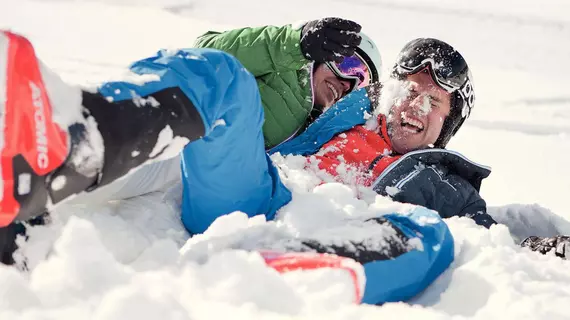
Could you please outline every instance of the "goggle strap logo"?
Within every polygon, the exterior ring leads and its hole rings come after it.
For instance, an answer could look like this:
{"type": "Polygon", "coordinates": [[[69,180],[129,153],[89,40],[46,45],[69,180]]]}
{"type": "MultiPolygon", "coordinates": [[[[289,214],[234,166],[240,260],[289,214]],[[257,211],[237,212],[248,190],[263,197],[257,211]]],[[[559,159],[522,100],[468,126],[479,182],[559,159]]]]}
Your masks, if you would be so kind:
{"type": "Polygon", "coordinates": [[[464,118],[468,117],[474,104],[474,98],[475,98],[473,89],[471,81],[469,77],[468,76],[465,82],[461,88],[459,89],[459,93],[464,101],[462,111],[462,117],[464,118]]]}

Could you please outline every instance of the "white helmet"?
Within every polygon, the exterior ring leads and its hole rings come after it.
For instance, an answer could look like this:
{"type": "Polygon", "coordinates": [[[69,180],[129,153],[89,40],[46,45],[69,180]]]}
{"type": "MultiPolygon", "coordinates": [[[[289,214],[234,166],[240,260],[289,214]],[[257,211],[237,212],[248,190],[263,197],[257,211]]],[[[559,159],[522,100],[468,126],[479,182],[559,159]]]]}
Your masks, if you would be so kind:
{"type": "Polygon", "coordinates": [[[359,35],[361,36],[362,40],[356,51],[366,62],[371,70],[372,78],[372,82],[377,82],[381,78],[382,66],[382,62],[381,55],[376,45],[373,40],[364,33],[360,31],[359,35]]]}
{"type": "Polygon", "coordinates": [[[352,87],[351,91],[355,90],[360,87],[379,81],[381,77],[382,67],[382,61],[380,53],[374,41],[362,32],[358,34],[361,36],[361,44],[356,48],[354,56],[349,57],[345,57],[341,63],[337,63],[330,61],[324,62],[328,67],[336,76],[352,82],[352,87]],[[364,70],[356,65],[365,64],[367,71],[363,72],[364,70]],[[369,81],[363,82],[367,77],[369,81]]]}

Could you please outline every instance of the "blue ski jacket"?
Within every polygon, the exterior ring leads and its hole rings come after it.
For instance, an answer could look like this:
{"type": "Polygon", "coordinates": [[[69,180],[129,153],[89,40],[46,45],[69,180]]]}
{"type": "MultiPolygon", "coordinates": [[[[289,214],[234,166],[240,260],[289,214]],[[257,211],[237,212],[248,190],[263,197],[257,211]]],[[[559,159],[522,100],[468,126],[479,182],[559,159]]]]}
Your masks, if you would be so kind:
{"type": "MultiPolygon", "coordinates": [[[[274,218],[277,211],[291,200],[291,193],[282,182],[275,167],[265,149],[262,129],[264,114],[255,78],[231,55],[213,49],[182,49],[175,51],[161,51],[154,56],[135,62],[131,68],[131,72],[144,76],[153,75],[150,81],[136,83],[112,82],[104,84],[99,90],[101,94],[117,101],[152,96],[154,92],[174,87],[179,88],[199,112],[206,129],[204,137],[185,146],[181,156],[182,181],[184,188],[182,198],[182,221],[189,232],[194,234],[204,232],[216,218],[239,210],[251,216],[263,214],[269,220],[274,218]]],[[[453,238],[442,217],[462,215],[472,217],[479,224],[488,226],[494,222],[486,213],[485,204],[477,192],[481,182],[490,172],[489,168],[475,164],[459,154],[445,150],[430,149],[415,152],[402,157],[377,180],[373,188],[382,195],[388,186],[398,186],[401,191],[393,199],[419,205],[433,210],[416,210],[408,215],[394,213],[378,218],[396,228],[405,241],[399,241],[397,254],[376,253],[373,248],[359,246],[357,250],[364,250],[362,254],[336,248],[333,252],[352,252],[352,256],[364,266],[367,280],[363,302],[376,304],[410,299],[422,291],[448,268],[453,259],[453,238]],[[401,247],[401,243],[415,243],[415,245],[401,247]]],[[[364,89],[350,94],[326,112],[297,137],[269,151],[273,153],[309,155],[318,151],[321,146],[334,136],[364,122],[364,112],[370,111],[370,101],[364,89]]],[[[307,241],[314,250],[331,250],[307,241]]],[[[355,244],[347,244],[347,248],[354,248],[355,244]]]]}

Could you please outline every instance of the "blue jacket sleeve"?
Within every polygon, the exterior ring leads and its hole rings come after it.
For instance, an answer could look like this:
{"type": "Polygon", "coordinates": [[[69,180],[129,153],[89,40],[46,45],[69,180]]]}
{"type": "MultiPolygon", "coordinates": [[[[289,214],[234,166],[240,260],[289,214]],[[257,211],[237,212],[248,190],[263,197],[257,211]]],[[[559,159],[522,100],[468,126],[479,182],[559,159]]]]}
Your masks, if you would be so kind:
{"type": "MultiPolygon", "coordinates": [[[[447,226],[438,214],[423,207],[417,207],[409,214],[390,214],[360,222],[364,232],[360,235],[364,240],[337,239],[334,244],[328,243],[323,243],[316,239],[301,239],[300,243],[290,242],[288,249],[292,251],[304,251],[324,253],[330,253],[353,259],[363,265],[366,278],[366,283],[362,303],[379,304],[390,302],[405,301],[413,297],[425,289],[441,274],[449,267],[454,257],[454,245],[453,238],[447,226]]],[[[358,225],[352,220],[349,224],[352,229],[358,225]]]]}
{"type": "MultiPolygon", "coordinates": [[[[189,232],[193,234],[204,232],[218,217],[237,211],[246,212],[249,216],[264,215],[271,220],[279,209],[291,200],[291,193],[281,181],[277,169],[272,163],[265,151],[262,129],[264,114],[257,84],[252,74],[234,57],[222,51],[211,49],[181,49],[173,51],[160,51],[154,56],[135,62],[130,69],[137,77],[133,77],[138,81],[124,82],[108,82],[98,89],[104,96],[115,101],[138,99],[169,88],[177,88],[189,99],[199,115],[206,132],[202,138],[188,143],[175,140],[172,133],[166,129],[155,149],[163,153],[169,153],[163,145],[165,140],[171,145],[185,144],[181,159],[182,182],[184,189],[182,199],[182,222],[189,232]]],[[[191,126],[189,123],[176,123],[182,126],[191,126]]]]}

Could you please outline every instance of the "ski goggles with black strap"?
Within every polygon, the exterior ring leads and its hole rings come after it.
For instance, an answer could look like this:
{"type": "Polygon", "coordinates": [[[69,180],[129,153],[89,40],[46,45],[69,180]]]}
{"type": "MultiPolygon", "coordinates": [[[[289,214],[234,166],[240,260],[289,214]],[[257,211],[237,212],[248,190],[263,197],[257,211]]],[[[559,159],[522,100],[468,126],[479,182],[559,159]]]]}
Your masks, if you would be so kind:
{"type": "Polygon", "coordinates": [[[461,108],[461,115],[464,119],[468,117],[474,105],[475,96],[472,84],[472,77],[465,61],[461,55],[450,46],[434,44],[426,41],[426,43],[415,44],[413,48],[402,50],[393,71],[400,77],[417,73],[427,68],[434,82],[443,89],[450,93],[456,93],[462,104],[455,104],[461,108]]]}
{"type": "Polygon", "coordinates": [[[356,52],[354,55],[345,57],[341,63],[331,62],[327,62],[325,63],[332,72],[339,78],[350,81],[352,85],[351,92],[359,88],[367,87],[372,82],[372,75],[370,67],[364,59],[356,52]]]}

